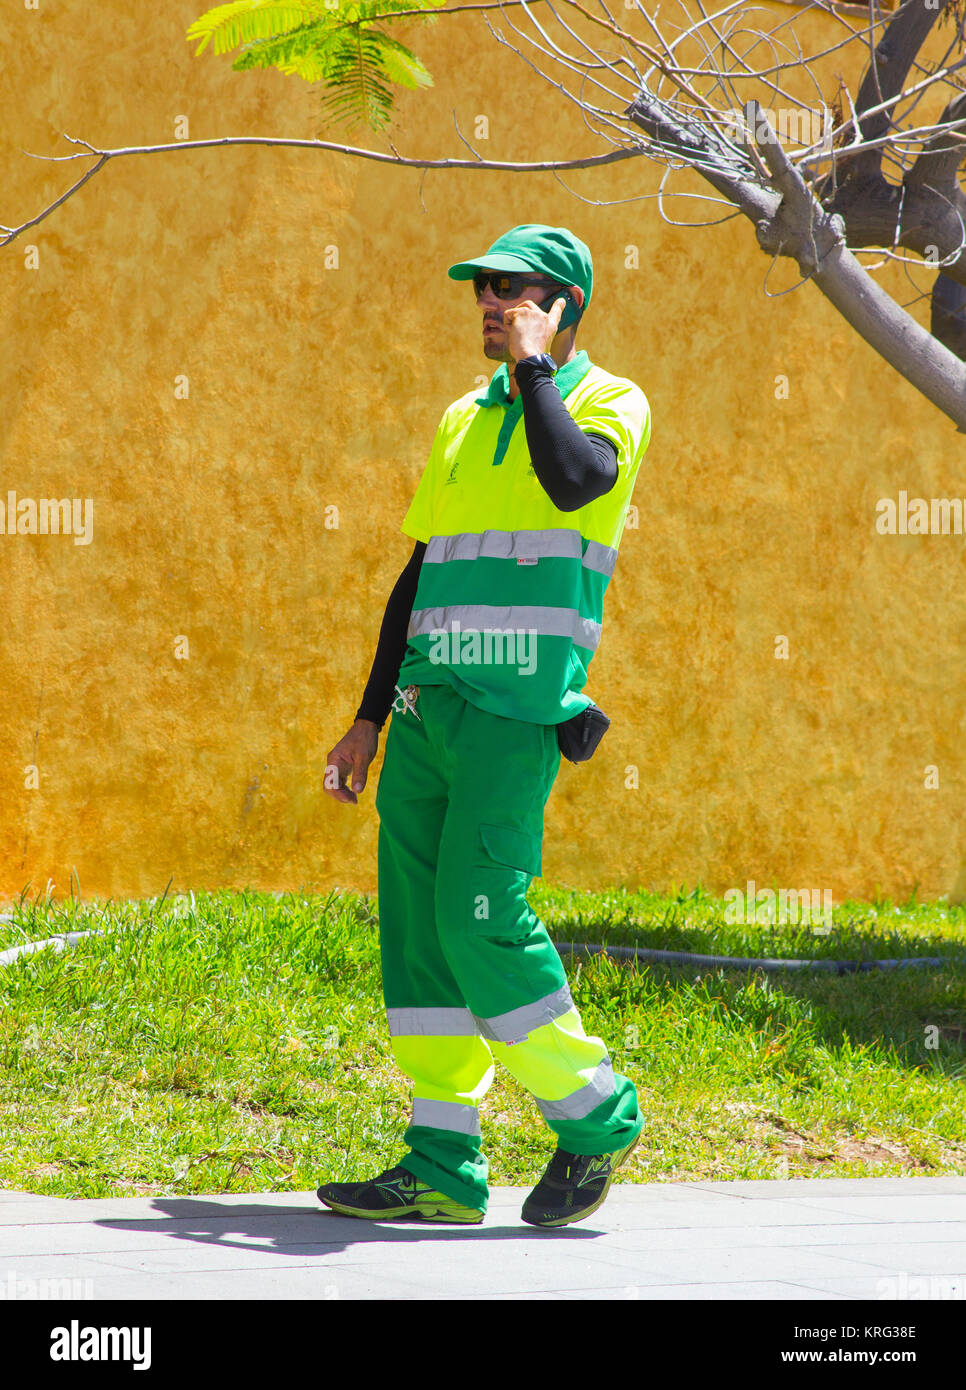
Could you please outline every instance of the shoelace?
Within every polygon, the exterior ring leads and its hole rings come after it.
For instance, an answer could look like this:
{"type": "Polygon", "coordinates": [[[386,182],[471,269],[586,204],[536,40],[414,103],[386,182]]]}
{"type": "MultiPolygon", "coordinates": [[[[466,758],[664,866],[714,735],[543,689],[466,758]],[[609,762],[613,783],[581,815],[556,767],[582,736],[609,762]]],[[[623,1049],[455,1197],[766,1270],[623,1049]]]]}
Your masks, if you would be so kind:
{"type": "Polygon", "coordinates": [[[547,1177],[555,1180],[570,1181],[573,1168],[582,1163],[598,1163],[607,1157],[606,1155],[588,1156],[570,1154],[559,1150],[553,1157],[547,1177]]]}

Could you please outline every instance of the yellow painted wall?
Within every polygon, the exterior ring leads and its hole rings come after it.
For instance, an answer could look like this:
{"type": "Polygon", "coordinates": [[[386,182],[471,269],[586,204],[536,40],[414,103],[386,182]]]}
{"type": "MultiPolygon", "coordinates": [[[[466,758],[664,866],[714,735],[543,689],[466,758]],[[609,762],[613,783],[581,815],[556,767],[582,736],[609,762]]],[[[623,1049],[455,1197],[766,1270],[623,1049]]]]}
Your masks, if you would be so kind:
{"type": "MultiPolygon", "coordinates": [[[[948,422],[862,343],[813,286],[766,298],[767,261],[742,218],[689,231],[662,222],[655,199],[662,168],[646,159],[554,176],[396,169],[320,151],[236,147],[115,160],[54,215],[0,253],[0,496],[94,498],[93,539],[0,535],[0,895],[48,884],[66,894],[74,870],[83,896],[151,895],[172,888],[377,886],[374,799],[385,737],[358,807],[337,804],[322,789],[326,754],[351,723],[368,676],[385,602],[412,546],[399,528],[444,408],[493,366],[482,356],[478,314],[467,289],[447,280],[446,266],[481,252],[506,228],[529,220],[570,226],[593,250],[594,302],[577,339],[594,361],[639,383],[652,404],[653,440],[637,483],[640,528],[626,530],[588,690],[614,724],[591,764],[563,766],[548,804],[543,872],[548,882],[665,886],[700,881],[719,892],[752,880],[794,888],[963,896],[965,626],[963,537],[882,537],[875,530],[875,501],[965,494],[962,440],[948,422]],[[775,636],[787,635],[790,659],[774,659],[775,636]],[[175,399],[175,378],[189,378],[189,399],[175,399]],[[640,247],[640,268],[625,267],[628,246],[640,247]],[[775,399],[777,374],[789,381],[788,400],[775,399]],[[926,790],[925,767],[935,764],[938,789],[926,790]],[[640,787],[626,787],[626,768],[639,768],[640,787]],[[325,268],[326,248],[338,247],[338,268],[325,268]]],[[[71,153],[60,131],[110,147],[174,139],[174,121],[189,117],[191,140],[225,135],[319,136],[388,150],[366,129],[321,128],[317,90],[278,73],[233,74],[229,58],[195,57],[183,38],[202,5],[76,9],[53,1],[2,15],[4,136],[1,222],[32,217],[90,163],[44,164],[21,153],[71,153]]],[[[427,93],[403,93],[391,138],[408,155],[464,157],[453,121],[485,157],[530,160],[601,151],[576,110],[490,37],[478,15],[443,19],[406,40],[422,55],[437,84],[427,93]],[[474,118],[489,117],[489,140],[473,142],[474,118]]],[[[688,221],[725,210],[680,199],[668,213],[688,221]]],[[[877,272],[906,300],[913,291],[899,268],[877,272]]],[[[831,32],[831,20],[798,19],[805,40],[831,32]]],[[[793,263],[779,263],[769,293],[795,284],[793,263]]],[[[679,191],[707,191],[698,178],[677,176],[679,191]]]]}

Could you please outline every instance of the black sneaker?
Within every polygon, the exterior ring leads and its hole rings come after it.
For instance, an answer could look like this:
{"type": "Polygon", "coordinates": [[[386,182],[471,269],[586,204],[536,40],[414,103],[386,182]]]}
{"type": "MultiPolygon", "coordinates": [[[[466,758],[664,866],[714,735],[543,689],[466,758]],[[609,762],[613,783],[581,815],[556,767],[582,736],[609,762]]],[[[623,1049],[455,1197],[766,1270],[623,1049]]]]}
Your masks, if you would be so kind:
{"type": "Polygon", "coordinates": [[[576,1155],[558,1148],[539,1182],[526,1199],[521,1214],[523,1221],[536,1226],[556,1227],[582,1220],[598,1209],[605,1199],[615,1172],[631,1153],[638,1141],[639,1135],[623,1150],[595,1156],[576,1155]]]}
{"type": "Polygon", "coordinates": [[[480,1209],[461,1204],[423,1182],[405,1168],[397,1166],[368,1181],[359,1183],[331,1183],[318,1187],[317,1194],[319,1200],[336,1212],[362,1218],[381,1220],[405,1217],[460,1224],[480,1224],[485,1214],[480,1209]]]}

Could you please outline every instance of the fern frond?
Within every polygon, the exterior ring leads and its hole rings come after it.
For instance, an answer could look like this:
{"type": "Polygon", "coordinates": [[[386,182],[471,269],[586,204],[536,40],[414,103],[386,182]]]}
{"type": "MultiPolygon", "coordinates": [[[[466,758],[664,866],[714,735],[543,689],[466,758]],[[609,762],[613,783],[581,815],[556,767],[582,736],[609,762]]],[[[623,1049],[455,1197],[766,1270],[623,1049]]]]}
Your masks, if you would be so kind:
{"type": "Polygon", "coordinates": [[[333,54],[328,83],[330,90],[320,103],[322,113],[347,124],[351,130],[363,119],[375,130],[384,129],[392,106],[392,94],[380,80],[378,37],[368,30],[341,30],[339,50],[333,54]]]}
{"type": "Polygon", "coordinates": [[[214,38],[214,53],[222,54],[240,45],[282,34],[304,24],[338,13],[325,7],[324,0],[268,0],[231,0],[231,3],[220,5],[200,16],[189,28],[186,35],[188,42],[198,37],[202,40],[195,52],[196,57],[214,38]]]}
{"type": "Polygon", "coordinates": [[[338,30],[326,21],[306,26],[293,34],[270,39],[248,46],[233,62],[233,69],[239,71],[275,67],[284,73],[296,75],[309,82],[324,81],[329,73],[332,49],[338,37],[338,30]]]}
{"type": "Polygon", "coordinates": [[[418,19],[435,22],[433,11],[443,0],[337,0],[335,6],[325,0],[231,0],[203,14],[187,31],[188,40],[200,39],[197,55],[213,40],[216,55],[240,48],[232,67],[237,71],[273,68],[310,82],[324,82],[328,90],[321,103],[324,115],[356,124],[364,118],[374,130],[385,128],[394,97],[387,83],[412,89],[433,86],[433,79],[419,58],[397,40],[374,26],[378,22],[391,22],[391,12],[417,8],[425,12],[418,19]]]}
{"type": "Polygon", "coordinates": [[[411,89],[434,86],[431,75],[417,56],[392,37],[377,30],[370,31],[379,42],[380,69],[389,81],[411,89]]]}

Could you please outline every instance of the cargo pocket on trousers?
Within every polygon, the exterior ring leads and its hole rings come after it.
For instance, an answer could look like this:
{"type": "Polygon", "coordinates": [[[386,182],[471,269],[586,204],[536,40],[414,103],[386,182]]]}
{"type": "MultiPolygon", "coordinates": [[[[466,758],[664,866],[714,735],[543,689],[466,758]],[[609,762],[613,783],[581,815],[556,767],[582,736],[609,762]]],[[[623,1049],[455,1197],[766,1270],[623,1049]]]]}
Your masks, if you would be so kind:
{"type": "Polygon", "coordinates": [[[542,873],[542,846],[539,838],[513,827],[481,824],[480,833],[484,863],[474,873],[475,912],[474,926],[481,934],[508,939],[528,937],[533,928],[535,917],[526,900],[531,878],[542,873]]]}
{"type": "Polygon", "coordinates": [[[542,871],[542,845],[540,839],[523,831],[510,827],[481,824],[480,829],[482,843],[490,857],[501,865],[523,871],[531,877],[540,875],[542,871]]]}

